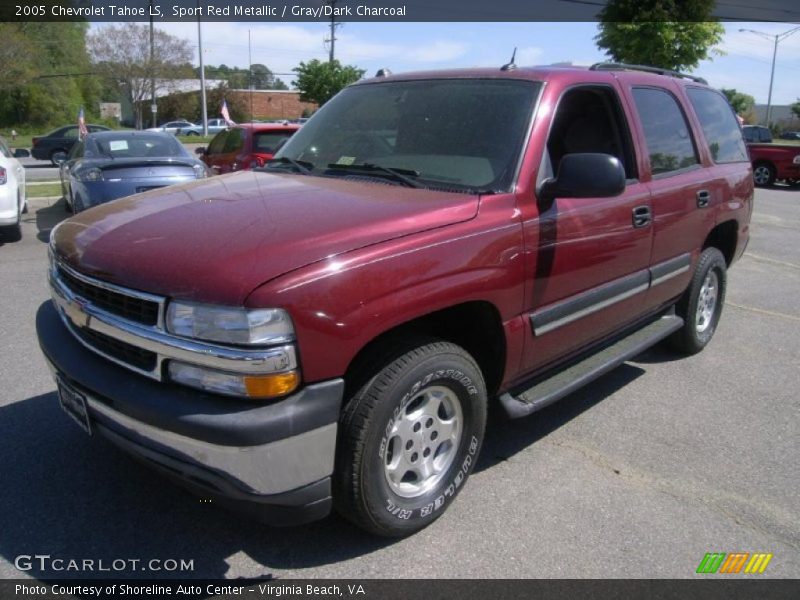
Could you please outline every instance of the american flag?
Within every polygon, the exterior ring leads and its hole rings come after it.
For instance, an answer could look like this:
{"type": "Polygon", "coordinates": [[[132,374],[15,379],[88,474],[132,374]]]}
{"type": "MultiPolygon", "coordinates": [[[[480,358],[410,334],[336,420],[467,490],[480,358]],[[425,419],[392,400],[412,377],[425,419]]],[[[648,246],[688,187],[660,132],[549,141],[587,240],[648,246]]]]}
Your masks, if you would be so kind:
{"type": "Polygon", "coordinates": [[[227,104],[224,98],[220,109],[220,113],[223,118],[228,126],[236,125],[234,124],[236,123],[231,120],[227,104]]]}
{"type": "Polygon", "coordinates": [[[78,119],[79,139],[82,140],[87,136],[89,132],[86,125],[85,120],[85,116],[83,106],[81,108],[78,115],[78,119]]]}

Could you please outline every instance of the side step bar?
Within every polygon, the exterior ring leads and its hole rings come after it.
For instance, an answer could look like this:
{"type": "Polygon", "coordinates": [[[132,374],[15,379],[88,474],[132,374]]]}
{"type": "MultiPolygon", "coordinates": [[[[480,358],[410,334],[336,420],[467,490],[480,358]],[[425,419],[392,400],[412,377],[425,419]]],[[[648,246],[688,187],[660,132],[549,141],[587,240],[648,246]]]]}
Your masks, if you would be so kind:
{"type": "Polygon", "coordinates": [[[659,319],[565,369],[537,383],[515,396],[505,392],[499,397],[501,404],[510,418],[520,418],[537,411],[559,400],[639,354],[659,341],[665,338],[683,326],[683,319],[671,313],[659,319]]]}

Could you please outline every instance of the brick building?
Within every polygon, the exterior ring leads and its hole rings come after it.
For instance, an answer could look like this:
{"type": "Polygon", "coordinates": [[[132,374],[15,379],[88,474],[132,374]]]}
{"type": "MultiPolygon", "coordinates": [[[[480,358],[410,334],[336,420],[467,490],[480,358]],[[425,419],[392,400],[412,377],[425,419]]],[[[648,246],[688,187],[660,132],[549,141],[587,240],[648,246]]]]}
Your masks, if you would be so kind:
{"type": "Polygon", "coordinates": [[[317,104],[310,102],[304,102],[299,99],[299,92],[291,90],[256,90],[236,89],[228,91],[226,95],[229,99],[235,97],[248,107],[248,114],[252,98],[252,118],[257,119],[296,119],[303,115],[304,110],[312,111],[316,110],[317,104]]]}

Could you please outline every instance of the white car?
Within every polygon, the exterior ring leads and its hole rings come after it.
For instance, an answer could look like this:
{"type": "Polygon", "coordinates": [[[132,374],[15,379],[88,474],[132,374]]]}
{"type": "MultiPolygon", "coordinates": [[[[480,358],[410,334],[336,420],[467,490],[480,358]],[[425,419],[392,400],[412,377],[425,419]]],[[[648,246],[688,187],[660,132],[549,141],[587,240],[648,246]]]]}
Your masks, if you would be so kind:
{"type": "MultiPolygon", "coordinates": [[[[208,135],[214,135],[229,128],[224,119],[213,118],[208,120],[208,135]]],[[[181,135],[186,135],[190,136],[195,135],[202,135],[202,123],[201,123],[181,131],[181,135]]]]}
{"type": "Polygon", "coordinates": [[[14,156],[4,139],[0,137],[0,234],[6,239],[10,238],[15,240],[21,238],[21,214],[27,212],[27,202],[25,192],[25,169],[14,156]]]}
{"type": "Polygon", "coordinates": [[[183,120],[178,120],[165,123],[161,126],[147,129],[147,131],[165,132],[173,134],[173,135],[180,134],[185,130],[191,128],[195,128],[196,124],[183,120]]]}

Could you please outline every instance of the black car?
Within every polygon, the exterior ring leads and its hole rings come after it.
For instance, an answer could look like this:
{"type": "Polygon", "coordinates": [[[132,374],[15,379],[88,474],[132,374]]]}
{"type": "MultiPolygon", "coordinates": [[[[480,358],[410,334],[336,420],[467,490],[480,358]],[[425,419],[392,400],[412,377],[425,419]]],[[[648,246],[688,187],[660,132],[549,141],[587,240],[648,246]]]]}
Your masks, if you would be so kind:
{"type": "Polygon", "coordinates": [[[789,131],[782,133],[780,136],[781,139],[792,140],[800,140],[800,131],[789,131]]]}
{"type": "MultiPolygon", "coordinates": [[[[43,136],[32,138],[32,149],[31,153],[34,158],[41,160],[50,160],[54,165],[58,164],[53,159],[54,155],[61,152],[68,154],[74,144],[78,138],[78,126],[76,124],[61,127],[43,136]]],[[[105,131],[110,131],[110,128],[103,126],[90,124],[86,126],[90,133],[105,131]]]]}

